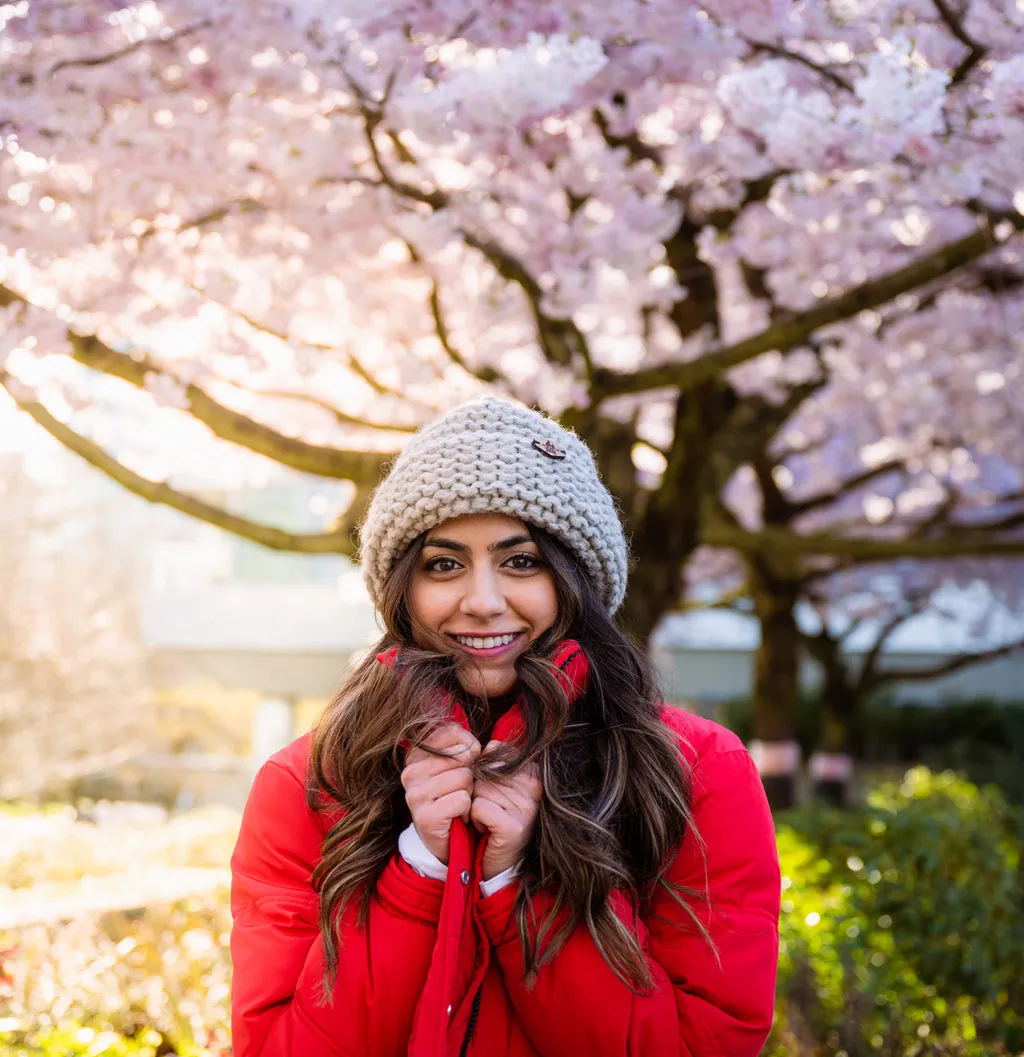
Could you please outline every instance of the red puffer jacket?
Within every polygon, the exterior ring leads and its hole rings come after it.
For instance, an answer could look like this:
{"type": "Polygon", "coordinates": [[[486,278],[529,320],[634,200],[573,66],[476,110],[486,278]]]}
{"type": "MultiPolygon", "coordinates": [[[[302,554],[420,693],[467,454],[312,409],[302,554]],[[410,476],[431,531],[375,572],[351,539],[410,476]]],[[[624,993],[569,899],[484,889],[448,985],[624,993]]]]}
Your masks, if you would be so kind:
{"type": "MultiPolygon", "coordinates": [[[[772,1021],[778,947],[780,878],[773,824],[758,774],[738,737],[716,724],[678,709],[665,708],[662,719],[678,734],[682,753],[693,768],[693,816],[705,848],[689,833],[668,870],[671,881],[710,893],[711,909],[694,905],[716,943],[719,961],[676,902],[661,892],[642,923],[640,936],[657,987],[654,993],[638,997],[612,974],[585,927],[577,930],[530,990],[524,986],[521,947],[511,915],[517,881],[485,898],[478,887],[481,845],[474,850],[475,833],[457,819],[452,827],[448,881],[420,877],[397,853],[383,871],[365,929],[356,928],[354,903],[343,918],[338,978],[330,1004],[319,1004],[325,961],[310,878],[331,820],[306,807],[305,784],[311,737],[304,736],[269,759],[255,778],[232,861],[233,1040],[235,1057],[620,1057],[756,1057],[772,1021]]],[[[509,741],[523,725],[516,708],[501,718],[492,737],[509,741]]]]}

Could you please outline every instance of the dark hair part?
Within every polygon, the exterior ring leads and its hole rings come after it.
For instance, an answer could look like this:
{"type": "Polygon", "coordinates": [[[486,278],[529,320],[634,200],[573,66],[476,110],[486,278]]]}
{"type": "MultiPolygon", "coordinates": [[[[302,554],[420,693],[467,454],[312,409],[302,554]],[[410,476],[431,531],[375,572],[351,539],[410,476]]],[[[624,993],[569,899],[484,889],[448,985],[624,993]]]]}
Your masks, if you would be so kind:
{"type": "MultiPolygon", "coordinates": [[[[665,874],[686,832],[692,831],[690,774],[675,736],[660,719],[659,695],[648,658],[615,625],[582,567],[561,543],[537,528],[529,529],[555,581],[559,620],[515,662],[526,732],[521,744],[482,754],[473,764],[477,777],[514,772],[534,759],[540,763],[543,795],[534,832],[525,850],[514,910],[529,984],[583,923],[612,971],[638,994],[651,989],[654,983],[637,937],[636,921],[660,888],[681,905],[709,944],[711,936],[690,902],[707,902],[707,892],[675,885],[665,874]],[[589,661],[589,682],[581,698],[571,706],[547,657],[555,643],[568,636],[577,640],[589,661]],[[537,922],[532,900],[541,889],[555,894],[552,909],[537,922]],[[609,898],[616,889],[627,897],[633,925],[621,920],[609,898]]],[[[338,963],[337,924],[351,900],[358,901],[358,923],[365,925],[376,885],[410,819],[401,784],[401,741],[419,745],[446,718],[445,693],[458,693],[474,726],[483,721],[487,701],[469,700],[456,681],[456,659],[449,642],[417,623],[405,601],[426,535],[408,547],[385,584],[378,608],[386,630],[318,720],[313,741],[309,793],[310,806],[320,810],[340,804],[345,813],[326,836],[312,885],[320,894],[319,922],[326,956],[325,995],[331,992],[338,963]],[[375,661],[378,651],[401,647],[399,669],[375,661]]]]}

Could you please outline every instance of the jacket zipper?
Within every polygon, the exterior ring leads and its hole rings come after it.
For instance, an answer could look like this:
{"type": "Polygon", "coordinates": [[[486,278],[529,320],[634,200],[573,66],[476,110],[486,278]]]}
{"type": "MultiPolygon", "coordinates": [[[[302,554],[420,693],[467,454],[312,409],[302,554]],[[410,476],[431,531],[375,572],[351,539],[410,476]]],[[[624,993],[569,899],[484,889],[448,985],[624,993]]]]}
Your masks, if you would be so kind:
{"type": "Polygon", "coordinates": [[[469,1046],[479,1012],[482,996],[482,985],[474,997],[466,1032],[460,1051],[459,1057],[467,1057],[469,1046]]]}

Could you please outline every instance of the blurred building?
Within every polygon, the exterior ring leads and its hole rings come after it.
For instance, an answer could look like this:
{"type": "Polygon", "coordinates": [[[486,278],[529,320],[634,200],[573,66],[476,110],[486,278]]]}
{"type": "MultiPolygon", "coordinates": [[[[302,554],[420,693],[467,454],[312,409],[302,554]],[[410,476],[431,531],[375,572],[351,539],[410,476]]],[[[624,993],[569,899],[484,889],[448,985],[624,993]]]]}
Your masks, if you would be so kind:
{"type": "MultiPolygon", "coordinates": [[[[674,700],[689,701],[709,706],[750,695],[753,686],[755,653],[760,641],[759,625],[753,618],[736,613],[710,610],[667,617],[652,637],[652,653],[667,691],[674,700]]],[[[1002,701],[1024,700],[1024,650],[1017,653],[985,661],[938,678],[893,685],[891,696],[895,702],[940,703],[966,699],[989,698],[1002,701]]],[[[963,624],[956,624],[922,615],[897,630],[879,662],[881,668],[930,669],[966,652],[980,652],[998,645],[970,635],[968,607],[975,607],[965,596],[963,624]]],[[[801,661],[800,686],[809,690],[821,684],[821,669],[807,656],[801,661]]],[[[1008,633],[999,642],[1024,638],[1024,619],[1007,614],[999,629],[1008,633]]],[[[850,648],[851,661],[866,652],[874,629],[866,626],[850,648]]],[[[809,630],[814,630],[813,620],[798,608],[797,623],[809,630]]]]}

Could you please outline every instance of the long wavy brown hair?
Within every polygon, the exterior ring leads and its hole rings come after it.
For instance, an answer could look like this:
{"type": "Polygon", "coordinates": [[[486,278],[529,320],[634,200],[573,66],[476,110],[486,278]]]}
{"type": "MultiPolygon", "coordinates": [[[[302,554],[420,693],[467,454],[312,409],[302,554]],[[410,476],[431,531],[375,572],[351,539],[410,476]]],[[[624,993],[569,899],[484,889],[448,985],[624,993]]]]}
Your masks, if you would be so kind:
{"type": "MultiPolygon", "coordinates": [[[[634,926],[658,889],[668,890],[710,944],[710,936],[691,904],[707,901],[707,891],[676,886],[665,873],[686,832],[694,830],[690,809],[691,777],[675,736],[659,718],[659,695],[647,656],[624,635],[604,608],[584,570],[559,542],[533,526],[529,529],[555,581],[559,618],[515,663],[526,734],[522,742],[482,754],[474,763],[475,778],[514,773],[531,761],[539,761],[543,792],[535,830],[525,850],[515,913],[529,987],[578,926],[585,925],[610,969],[637,994],[649,991],[654,984],[634,926]],[[562,638],[575,638],[588,659],[590,673],[586,692],[571,706],[547,656],[562,638]],[[624,923],[608,901],[614,889],[627,896],[635,924],[624,923]],[[555,895],[550,911],[537,921],[532,899],[542,889],[555,895]]],[[[345,810],[326,836],[312,882],[320,896],[319,919],[326,959],[325,1000],[333,988],[338,959],[338,921],[351,900],[358,901],[358,924],[365,925],[378,880],[411,818],[400,780],[403,742],[419,746],[447,717],[446,694],[458,694],[477,737],[486,736],[489,719],[488,701],[469,697],[456,680],[457,660],[450,642],[417,622],[407,603],[408,592],[426,534],[408,547],[386,583],[378,606],[386,632],[358,665],[318,721],[313,740],[308,796],[311,808],[345,810]],[[399,646],[401,663],[396,668],[377,662],[376,653],[399,646]]]]}

